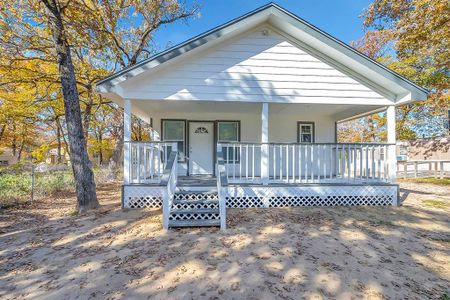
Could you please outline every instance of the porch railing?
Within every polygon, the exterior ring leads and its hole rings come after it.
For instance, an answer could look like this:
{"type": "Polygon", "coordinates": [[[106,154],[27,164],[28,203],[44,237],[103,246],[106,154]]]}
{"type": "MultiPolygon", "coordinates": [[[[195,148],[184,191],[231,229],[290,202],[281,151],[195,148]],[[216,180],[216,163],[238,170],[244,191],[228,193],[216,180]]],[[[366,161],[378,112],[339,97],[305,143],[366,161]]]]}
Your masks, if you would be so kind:
{"type": "Polygon", "coordinates": [[[177,143],[155,141],[151,142],[141,142],[133,141],[131,142],[125,142],[125,147],[129,147],[128,151],[124,151],[125,155],[127,152],[129,157],[125,157],[124,172],[125,181],[129,183],[159,183],[160,181],[168,161],[170,154],[172,150],[176,151],[177,143]]]}
{"type": "Polygon", "coordinates": [[[228,183],[225,164],[223,158],[223,152],[219,150],[217,154],[217,163],[216,167],[217,173],[217,188],[219,203],[220,225],[221,229],[224,230],[226,229],[226,204],[225,193],[224,189],[225,189],[228,183]]]}
{"type": "Polygon", "coordinates": [[[169,226],[169,222],[170,210],[171,209],[177,184],[177,168],[178,164],[177,162],[178,156],[176,151],[172,151],[169,157],[162,177],[161,184],[166,187],[164,191],[163,198],[163,228],[168,230],[169,226]]]}
{"type": "Polygon", "coordinates": [[[377,143],[250,143],[240,142],[238,143],[220,143],[218,148],[222,149],[227,178],[230,183],[258,182],[263,183],[324,183],[347,182],[351,183],[362,182],[390,182],[394,179],[389,171],[392,166],[392,161],[389,156],[389,147],[395,147],[395,144],[377,143]]]}

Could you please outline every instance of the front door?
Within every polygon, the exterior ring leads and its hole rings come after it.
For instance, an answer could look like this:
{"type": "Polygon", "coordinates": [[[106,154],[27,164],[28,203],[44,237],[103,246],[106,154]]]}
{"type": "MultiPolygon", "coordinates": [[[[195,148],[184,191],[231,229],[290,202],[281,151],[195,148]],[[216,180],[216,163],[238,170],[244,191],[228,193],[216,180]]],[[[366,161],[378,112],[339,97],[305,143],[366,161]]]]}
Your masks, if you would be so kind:
{"type": "Polygon", "coordinates": [[[214,122],[196,122],[191,121],[189,124],[189,174],[191,175],[214,174],[214,161],[213,157],[214,151],[214,122]]]}

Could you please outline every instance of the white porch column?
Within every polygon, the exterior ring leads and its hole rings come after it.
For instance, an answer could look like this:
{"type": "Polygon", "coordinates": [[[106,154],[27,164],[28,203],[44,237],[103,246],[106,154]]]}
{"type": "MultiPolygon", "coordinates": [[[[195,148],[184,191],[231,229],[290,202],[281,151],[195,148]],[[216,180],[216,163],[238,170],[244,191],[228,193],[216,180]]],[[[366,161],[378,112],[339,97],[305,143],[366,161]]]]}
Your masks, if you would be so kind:
{"type": "Polygon", "coordinates": [[[391,105],[393,106],[388,106],[386,115],[387,119],[387,142],[395,145],[389,145],[388,148],[389,180],[390,178],[391,183],[395,183],[396,179],[397,168],[396,153],[396,121],[395,106],[391,105]]]}
{"type": "Polygon", "coordinates": [[[124,114],[123,116],[124,120],[123,124],[124,128],[123,127],[124,133],[124,173],[123,171],[124,177],[124,184],[129,184],[131,180],[130,176],[131,176],[130,172],[131,156],[131,146],[129,142],[131,141],[132,124],[131,101],[128,99],[124,99],[124,114]]]}
{"type": "Polygon", "coordinates": [[[262,104],[261,119],[261,143],[263,143],[261,146],[261,177],[263,185],[267,185],[269,181],[269,144],[268,146],[269,138],[269,104],[266,102],[262,104]]]}

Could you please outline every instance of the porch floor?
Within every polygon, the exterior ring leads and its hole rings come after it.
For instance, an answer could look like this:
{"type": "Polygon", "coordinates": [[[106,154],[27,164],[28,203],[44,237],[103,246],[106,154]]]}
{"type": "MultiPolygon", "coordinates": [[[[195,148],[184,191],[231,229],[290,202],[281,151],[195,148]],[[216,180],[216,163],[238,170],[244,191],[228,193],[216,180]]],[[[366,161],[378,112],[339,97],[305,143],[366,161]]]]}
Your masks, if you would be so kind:
{"type": "MultiPolygon", "coordinates": [[[[296,186],[300,185],[304,186],[311,185],[337,185],[335,184],[344,185],[365,185],[369,184],[382,185],[392,185],[392,184],[375,179],[370,178],[366,179],[366,178],[361,179],[351,180],[340,178],[333,178],[326,181],[322,178],[320,182],[301,182],[271,182],[267,185],[272,186],[296,186]]],[[[193,176],[178,176],[177,187],[216,187],[217,184],[216,177],[211,175],[197,175],[193,176]]],[[[258,185],[262,185],[259,179],[255,178],[255,181],[250,180],[246,182],[235,183],[230,179],[228,185],[253,186],[258,185]]]]}

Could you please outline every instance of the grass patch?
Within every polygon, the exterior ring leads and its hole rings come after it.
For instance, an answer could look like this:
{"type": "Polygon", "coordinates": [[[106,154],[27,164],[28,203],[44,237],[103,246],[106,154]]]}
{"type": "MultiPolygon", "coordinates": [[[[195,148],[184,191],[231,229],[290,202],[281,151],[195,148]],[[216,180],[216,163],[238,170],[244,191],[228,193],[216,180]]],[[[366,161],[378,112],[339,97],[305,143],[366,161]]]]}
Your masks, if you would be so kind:
{"type": "Polygon", "coordinates": [[[428,199],[427,200],[423,200],[422,203],[426,206],[441,209],[446,209],[450,207],[450,203],[449,203],[442,200],[428,199]]]}
{"type": "Polygon", "coordinates": [[[406,182],[420,183],[424,183],[440,185],[450,185],[450,178],[439,179],[437,178],[418,178],[414,179],[410,179],[402,180],[406,182]]]}
{"type": "MultiPolygon", "coordinates": [[[[0,209],[7,209],[19,206],[30,202],[31,198],[31,194],[32,176],[30,170],[18,170],[4,169],[0,171],[0,209]]],[[[35,174],[34,187],[34,198],[38,199],[42,197],[51,195],[62,192],[70,192],[75,190],[75,181],[71,170],[66,170],[64,171],[49,171],[44,173],[36,172],[35,174]]],[[[108,181],[108,170],[104,169],[96,169],[94,170],[96,182],[98,185],[108,181]]]]}
{"type": "Polygon", "coordinates": [[[445,293],[438,299],[443,300],[450,300],[450,298],[449,293],[445,293]]]}

